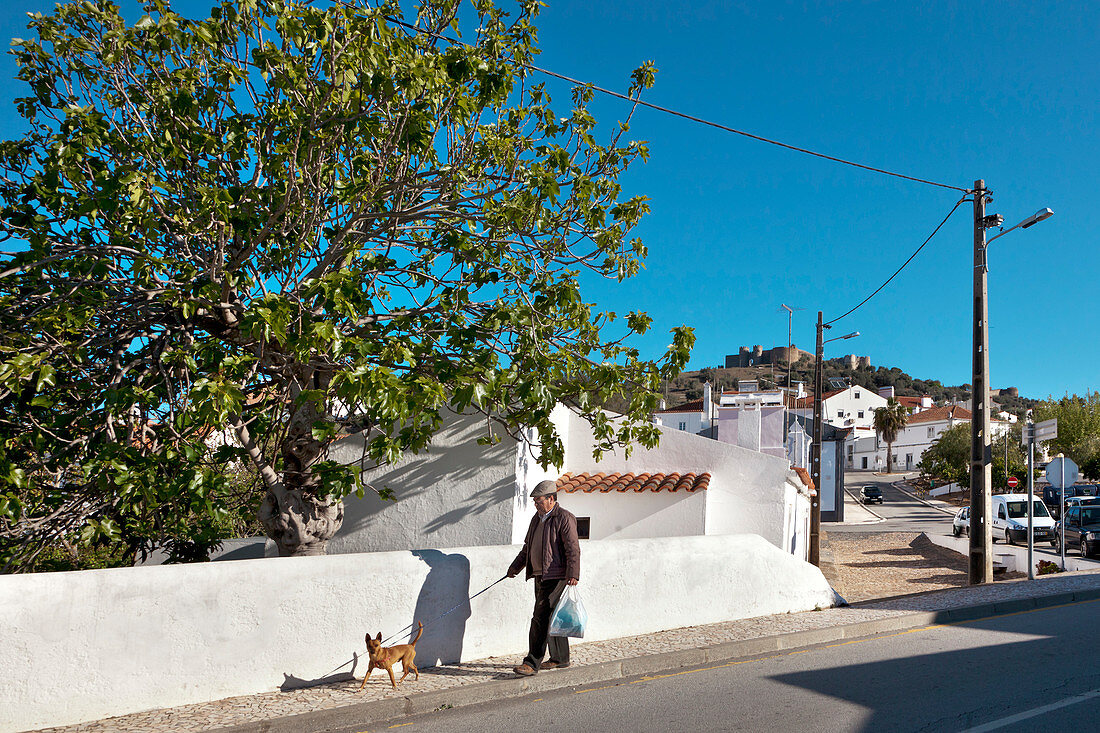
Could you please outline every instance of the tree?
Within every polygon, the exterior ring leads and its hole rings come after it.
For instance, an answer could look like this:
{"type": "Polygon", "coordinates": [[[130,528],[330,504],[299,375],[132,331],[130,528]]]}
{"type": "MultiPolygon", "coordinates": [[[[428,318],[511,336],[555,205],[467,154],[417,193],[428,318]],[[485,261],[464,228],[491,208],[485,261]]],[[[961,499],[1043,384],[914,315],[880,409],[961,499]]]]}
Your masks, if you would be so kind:
{"type": "Polygon", "coordinates": [[[922,454],[919,467],[923,474],[940,478],[946,483],[955,483],[964,487],[969,487],[971,439],[970,423],[959,423],[944,431],[931,446],[922,454]]]}
{"type": "MultiPolygon", "coordinates": [[[[626,196],[617,180],[647,147],[623,140],[631,115],[598,140],[589,87],[574,88],[571,112],[556,114],[546,89],[529,77],[539,2],[519,0],[513,14],[478,0],[472,18],[459,18],[456,0],[426,0],[403,16],[403,4],[384,0],[376,7],[255,0],[221,3],[206,20],[187,20],[156,0],[131,26],[107,0],[63,5],[28,22],[36,38],[13,43],[20,76],[30,93],[16,104],[29,129],[22,138],[0,144],[0,228],[23,245],[0,260],[0,310],[4,354],[0,370],[0,548],[9,569],[29,566],[42,548],[75,538],[142,551],[165,542],[201,552],[222,538],[229,519],[255,510],[256,495],[234,490],[224,476],[247,464],[262,483],[259,518],[283,555],[319,553],[342,522],[342,497],[363,489],[359,469],[327,461],[326,447],[344,432],[368,434],[364,465],[427,449],[447,407],[485,415],[487,444],[534,427],[542,465],[560,464],[564,450],[549,417],[563,401],[593,425],[599,452],[620,445],[655,445],[659,432],[650,422],[662,381],[681,371],[694,338],[689,328],[674,328],[671,347],[658,361],[645,360],[625,339],[650,327],[646,314],[596,313],[578,285],[584,272],[621,281],[638,272],[647,250],[629,234],[648,208],[644,196],[626,196]],[[613,421],[599,408],[618,397],[627,399],[624,417],[613,421]],[[450,39],[471,28],[466,43],[450,39]]],[[[634,72],[628,95],[636,100],[656,72],[648,62],[634,72]]]]}
{"type": "Polygon", "coordinates": [[[892,473],[891,468],[893,461],[892,445],[899,433],[906,425],[908,421],[908,414],[904,406],[895,399],[890,397],[886,406],[875,409],[873,425],[876,431],[887,444],[887,473],[892,473]]]}
{"type": "Polygon", "coordinates": [[[1034,409],[1034,419],[1038,422],[1050,419],[1058,419],[1058,435],[1046,445],[1051,453],[1062,453],[1071,458],[1081,469],[1083,475],[1093,477],[1100,475],[1100,392],[1087,392],[1085,396],[1067,395],[1057,400],[1051,398],[1038,403],[1034,409]]]}

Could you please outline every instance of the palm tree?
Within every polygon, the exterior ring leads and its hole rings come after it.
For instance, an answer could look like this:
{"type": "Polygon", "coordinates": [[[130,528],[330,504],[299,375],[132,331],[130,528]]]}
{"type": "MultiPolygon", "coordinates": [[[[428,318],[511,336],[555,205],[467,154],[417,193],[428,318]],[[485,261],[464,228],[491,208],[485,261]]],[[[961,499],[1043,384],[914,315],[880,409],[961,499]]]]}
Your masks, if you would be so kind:
{"type": "Polygon", "coordinates": [[[907,424],[908,414],[904,406],[893,398],[889,398],[887,406],[875,409],[874,418],[874,427],[877,432],[887,444],[887,473],[891,473],[892,445],[899,433],[907,424]]]}

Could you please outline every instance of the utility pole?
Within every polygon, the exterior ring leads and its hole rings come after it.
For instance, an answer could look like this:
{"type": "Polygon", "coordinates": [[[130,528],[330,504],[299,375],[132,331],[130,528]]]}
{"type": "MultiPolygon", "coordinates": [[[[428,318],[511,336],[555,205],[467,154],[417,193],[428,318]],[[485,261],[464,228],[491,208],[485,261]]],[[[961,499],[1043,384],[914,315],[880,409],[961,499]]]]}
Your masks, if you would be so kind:
{"type": "Polygon", "coordinates": [[[986,245],[985,230],[987,226],[985,207],[988,195],[982,179],[974,182],[973,198],[974,208],[973,343],[972,413],[971,422],[970,519],[969,584],[992,583],[992,534],[991,515],[992,448],[990,439],[989,402],[989,386],[987,276],[986,245]]]}
{"type": "Polygon", "coordinates": [[[822,373],[823,348],[823,313],[818,311],[814,384],[813,439],[811,454],[811,477],[814,488],[814,494],[811,499],[809,563],[820,566],[820,503],[822,490],[821,483],[822,411],[823,378],[822,373]]]}

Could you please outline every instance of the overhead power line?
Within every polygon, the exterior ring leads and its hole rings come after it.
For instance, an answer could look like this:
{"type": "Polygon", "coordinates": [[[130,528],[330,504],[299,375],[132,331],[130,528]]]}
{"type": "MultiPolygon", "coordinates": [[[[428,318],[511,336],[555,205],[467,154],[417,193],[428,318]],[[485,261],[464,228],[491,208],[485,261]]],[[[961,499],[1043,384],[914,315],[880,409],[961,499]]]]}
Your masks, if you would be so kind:
{"type": "MultiPolygon", "coordinates": [[[[826,160],[889,176],[937,187],[968,193],[968,189],[961,187],[932,181],[850,161],[761,136],[642,100],[530,64],[512,61],[515,65],[555,78],[592,89],[606,95],[687,120],[790,150],[826,160]]],[[[394,17],[385,16],[392,22],[420,34],[426,34],[447,42],[467,46],[471,45],[459,40],[415,25],[394,17]]]]}
{"type": "MultiPolygon", "coordinates": [[[[516,65],[542,74],[588,88],[606,95],[700,124],[815,157],[853,167],[901,179],[960,192],[964,194],[935,229],[902,265],[876,289],[854,307],[823,325],[831,325],[856,311],[886,287],[920,252],[950,218],[958,208],[974,191],[968,188],[932,181],[850,161],[754,134],[692,115],[658,105],[530,64],[512,61],[516,65]]],[[[467,46],[471,45],[459,40],[387,15],[387,20],[420,34],[425,34],[447,42],[467,46]]]]}
{"type": "Polygon", "coordinates": [[[968,200],[967,193],[963,195],[947,215],[934,230],[914,252],[890,277],[863,300],[855,306],[843,314],[823,324],[824,326],[828,326],[840,320],[854,312],[872,298],[896,277],[916,256],[931,240],[964,201],[968,200]]]}

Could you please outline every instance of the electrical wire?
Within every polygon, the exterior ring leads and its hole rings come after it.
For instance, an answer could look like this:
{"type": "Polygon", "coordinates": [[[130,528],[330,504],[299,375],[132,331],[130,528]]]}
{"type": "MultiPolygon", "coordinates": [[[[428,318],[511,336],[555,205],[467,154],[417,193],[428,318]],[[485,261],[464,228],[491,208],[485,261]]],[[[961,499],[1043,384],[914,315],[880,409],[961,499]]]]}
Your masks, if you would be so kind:
{"type": "MultiPolygon", "coordinates": [[[[828,155],[758,135],[655,104],[539,67],[514,60],[509,63],[555,78],[588,88],[606,95],[687,120],[790,150],[826,160],[885,175],[937,187],[968,193],[969,189],[910,176],[828,155]]],[[[415,25],[391,16],[385,16],[387,20],[420,34],[424,34],[452,43],[471,47],[467,43],[415,25]]]]}
{"type": "MultiPolygon", "coordinates": [[[[932,181],[858,163],[761,136],[655,104],[539,67],[512,60],[515,65],[555,78],[588,88],[612,97],[697,123],[797,152],[857,168],[905,180],[961,192],[964,194],[929,236],[891,276],[858,304],[843,314],[822,325],[828,326],[848,316],[864,305],[890,283],[922,250],[973,191],[972,189],[932,181]]],[[[461,41],[387,15],[389,21],[420,34],[425,34],[450,43],[469,46],[461,41]]]]}
{"type": "Polygon", "coordinates": [[[954,213],[961,204],[968,199],[969,192],[966,193],[953,207],[947,215],[934,230],[914,252],[890,277],[863,300],[855,306],[843,314],[823,324],[823,326],[828,326],[844,318],[854,312],[872,298],[884,288],[908,265],[936,234],[954,213]]]}

